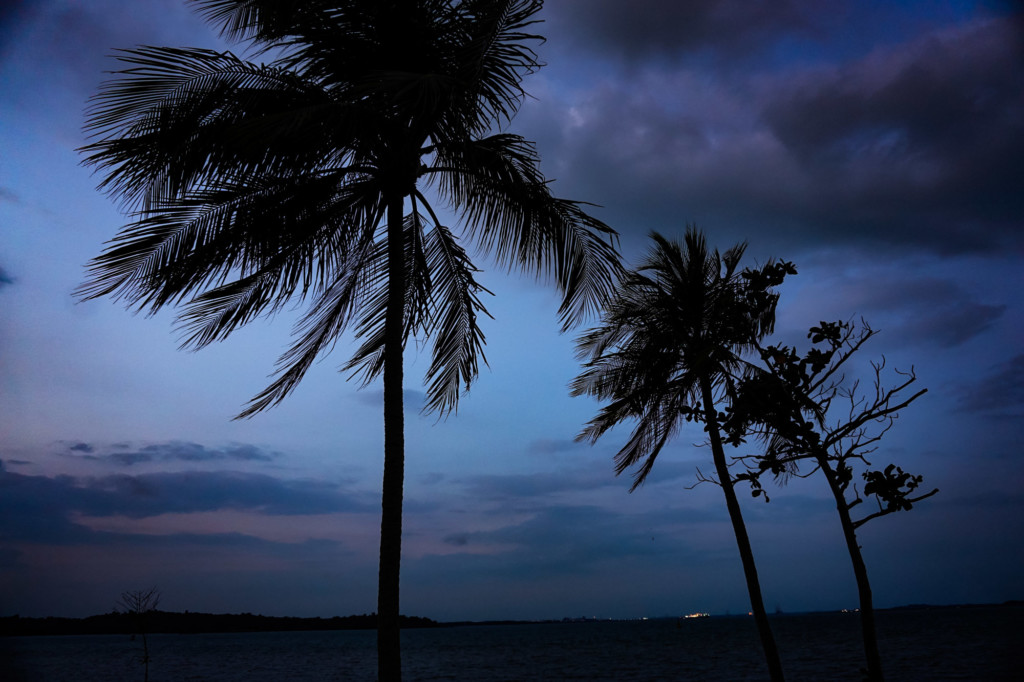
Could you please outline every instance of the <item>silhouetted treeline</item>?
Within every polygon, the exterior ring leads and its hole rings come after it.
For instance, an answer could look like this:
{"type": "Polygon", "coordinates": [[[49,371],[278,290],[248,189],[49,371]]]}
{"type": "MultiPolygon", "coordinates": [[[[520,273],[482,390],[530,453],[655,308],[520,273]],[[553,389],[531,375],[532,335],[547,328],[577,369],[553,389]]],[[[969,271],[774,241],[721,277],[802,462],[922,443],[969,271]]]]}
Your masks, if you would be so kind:
{"type": "MultiPolygon", "coordinates": [[[[249,613],[231,614],[184,613],[153,611],[147,614],[146,628],[149,633],[212,633],[374,629],[378,626],[376,614],[353,615],[342,617],[323,618],[281,617],[256,615],[249,613]]],[[[103,634],[135,634],[138,626],[128,613],[112,613],[81,618],[46,617],[42,618],[23,618],[17,615],[0,618],[0,636],[103,634]]],[[[411,616],[401,616],[401,628],[437,627],[438,623],[428,618],[411,616]]]]}

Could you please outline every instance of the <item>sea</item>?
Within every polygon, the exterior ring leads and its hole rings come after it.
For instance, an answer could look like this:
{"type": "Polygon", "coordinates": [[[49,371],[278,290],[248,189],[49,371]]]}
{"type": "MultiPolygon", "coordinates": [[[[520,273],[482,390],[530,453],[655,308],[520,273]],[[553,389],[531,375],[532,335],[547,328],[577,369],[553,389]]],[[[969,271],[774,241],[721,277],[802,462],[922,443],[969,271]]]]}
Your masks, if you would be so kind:
{"type": "MultiPolygon", "coordinates": [[[[466,625],[404,630],[402,634],[403,677],[406,681],[677,680],[764,680],[768,676],[752,618],[745,616],[712,616],[707,618],[466,625]]],[[[363,681],[375,679],[375,634],[372,630],[312,632],[201,634],[149,634],[149,682],[363,681]]],[[[887,679],[895,681],[973,680],[1024,680],[1024,605],[993,607],[950,607],[879,611],[877,617],[880,647],[887,679]]],[[[7,682],[74,682],[143,680],[142,642],[125,635],[0,637],[0,680],[7,682]]],[[[863,659],[858,613],[776,614],[770,618],[788,680],[862,680],[863,659]]]]}

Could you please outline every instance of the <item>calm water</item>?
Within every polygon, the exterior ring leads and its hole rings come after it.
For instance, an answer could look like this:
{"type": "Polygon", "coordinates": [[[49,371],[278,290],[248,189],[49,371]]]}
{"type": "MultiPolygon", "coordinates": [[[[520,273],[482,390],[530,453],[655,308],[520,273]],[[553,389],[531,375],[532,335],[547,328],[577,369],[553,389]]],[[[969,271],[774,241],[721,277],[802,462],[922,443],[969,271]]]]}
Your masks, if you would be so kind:
{"type": "MultiPolygon", "coordinates": [[[[684,621],[655,621],[453,627],[403,631],[403,665],[406,680],[755,680],[767,677],[754,625],[747,617],[716,617],[684,621]]],[[[183,681],[373,680],[375,671],[375,633],[371,631],[150,635],[150,681],[183,681]]],[[[889,680],[1024,680],[1024,607],[890,612],[879,613],[880,644],[889,680]]],[[[141,643],[124,636],[67,636],[0,639],[0,681],[79,682],[142,679],[141,643]]],[[[789,680],[858,680],[862,657],[856,614],[784,614],[771,619],[789,680]]]]}

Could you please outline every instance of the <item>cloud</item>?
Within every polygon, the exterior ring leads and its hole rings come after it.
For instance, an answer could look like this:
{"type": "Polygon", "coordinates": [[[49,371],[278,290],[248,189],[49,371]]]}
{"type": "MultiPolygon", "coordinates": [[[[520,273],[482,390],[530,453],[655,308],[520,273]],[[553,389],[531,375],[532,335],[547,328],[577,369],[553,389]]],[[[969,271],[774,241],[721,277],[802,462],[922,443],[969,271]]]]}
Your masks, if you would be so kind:
{"type": "MultiPolygon", "coordinates": [[[[403,406],[406,413],[422,410],[425,403],[426,394],[423,391],[411,389],[403,389],[403,406]]],[[[363,404],[383,409],[383,389],[361,389],[355,393],[356,399],[363,404]]]]}
{"type": "MultiPolygon", "coordinates": [[[[630,556],[648,556],[666,550],[650,541],[651,518],[634,525],[636,520],[598,506],[555,506],[542,509],[526,520],[492,530],[454,533],[443,539],[448,545],[463,548],[490,547],[496,550],[488,553],[456,554],[459,564],[486,564],[473,569],[472,573],[481,576],[536,580],[568,573],[586,573],[601,559],[620,559],[630,556]]],[[[427,557],[419,561],[428,565],[437,561],[427,557]]],[[[453,562],[443,559],[446,565],[453,562]]]]}
{"type": "Polygon", "coordinates": [[[18,204],[22,203],[20,196],[13,190],[7,187],[0,186],[0,202],[6,202],[14,204],[18,204]]]}
{"type": "Polygon", "coordinates": [[[345,512],[376,512],[378,505],[375,495],[347,490],[336,484],[305,479],[279,479],[259,474],[232,472],[198,472],[158,473],[130,476],[121,474],[101,477],[32,476],[0,470],[0,539],[9,540],[64,542],[82,539],[92,533],[72,521],[74,516],[100,517],[121,516],[138,519],[174,513],[188,513],[224,510],[242,510],[271,515],[303,515],[345,512]]]}
{"type": "Polygon", "coordinates": [[[885,329],[889,338],[899,338],[905,341],[922,342],[945,348],[956,347],[979,335],[992,326],[1007,310],[1007,305],[982,303],[955,282],[928,277],[915,278],[892,275],[866,279],[861,282],[848,301],[851,311],[878,311],[882,317],[872,324],[885,329]]]}
{"type": "Polygon", "coordinates": [[[787,49],[781,38],[759,52],[767,65],[739,72],[719,73],[689,61],[638,69],[627,79],[593,74],[585,80],[550,81],[541,101],[524,106],[522,121],[550,161],[550,175],[567,178],[568,194],[605,204],[601,217],[624,233],[624,243],[643,237],[650,229],[677,230],[689,220],[724,234],[730,241],[761,234],[775,245],[805,249],[831,244],[856,245],[882,255],[887,247],[919,249],[944,254],[971,251],[1000,254],[1021,243],[1024,196],[1017,185],[1019,159],[1024,155],[1024,63],[1018,29],[1012,19],[993,19],[954,29],[946,28],[854,58],[811,65],[773,61],[773,50],[787,49]]]}
{"type": "MultiPolygon", "coordinates": [[[[589,460],[579,467],[524,474],[491,474],[468,477],[459,481],[466,495],[477,500],[544,500],[548,503],[562,496],[608,488],[627,489],[631,484],[632,477],[629,470],[616,478],[613,469],[612,456],[589,460]]],[[[652,470],[645,483],[648,488],[685,479],[695,482],[695,464],[700,465],[699,461],[690,459],[674,460],[671,455],[663,454],[652,470]]],[[[672,448],[687,443],[685,433],[672,448]]],[[[697,450],[698,456],[706,454],[710,462],[710,454],[702,450],[697,450]]]]}
{"type": "Polygon", "coordinates": [[[83,453],[77,457],[90,460],[108,462],[127,467],[137,464],[155,462],[188,462],[193,463],[218,461],[269,462],[281,455],[275,452],[267,452],[256,446],[249,444],[235,444],[217,448],[213,448],[191,442],[173,441],[134,447],[129,444],[117,444],[109,447],[115,451],[96,454],[97,445],[80,442],[68,447],[68,452],[83,453]]]}
{"type": "MultiPolygon", "coordinates": [[[[811,315],[810,319],[848,319],[852,316],[865,318],[871,327],[884,333],[885,344],[890,347],[894,342],[945,348],[955,348],[985,333],[1001,320],[1009,309],[1008,305],[1000,302],[979,300],[979,295],[958,281],[928,274],[915,274],[921,267],[907,260],[882,263],[875,258],[866,257],[859,262],[845,253],[840,260],[832,261],[828,258],[809,267],[816,286],[801,288],[796,299],[786,302],[792,306],[796,315],[811,315]]],[[[942,260],[935,263],[939,271],[948,267],[942,260]]]]}
{"type": "Polygon", "coordinates": [[[570,472],[548,472],[525,474],[498,474],[474,476],[463,481],[466,493],[475,499],[496,500],[515,498],[527,499],[554,495],[560,493],[595,489],[611,485],[613,481],[609,472],[592,470],[587,472],[578,471],[570,472]]]}
{"type": "Polygon", "coordinates": [[[35,7],[34,3],[24,0],[8,0],[0,5],[0,59],[4,58],[10,44],[23,24],[30,18],[31,12],[35,7]]]}
{"type": "Polygon", "coordinates": [[[991,367],[989,374],[966,386],[961,390],[958,401],[960,408],[972,412],[1020,413],[1024,407],[1024,354],[1019,354],[1009,360],[991,367]]]}
{"type": "Polygon", "coordinates": [[[534,583],[557,576],[586,575],[607,562],[627,564],[631,561],[681,563],[684,557],[702,556],[702,561],[713,561],[714,557],[703,555],[700,548],[720,545],[719,525],[729,523],[721,504],[710,509],[659,508],[640,512],[625,513],[594,505],[553,505],[538,510],[524,520],[487,530],[453,532],[444,538],[445,545],[465,550],[454,554],[428,555],[412,560],[410,574],[419,575],[424,572],[462,576],[471,581],[503,579],[534,583]]]}
{"type": "Polygon", "coordinates": [[[959,346],[989,329],[995,321],[1002,317],[1007,308],[1007,305],[990,305],[969,301],[954,302],[947,305],[944,310],[934,311],[922,315],[916,320],[907,323],[901,331],[907,337],[928,341],[945,348],[951,348],[959,346]]]}
{"type": "Polygon", "coordinates": [[[565,452],[579,451],[587,446],[570,439],[559,439],[541,438],[530,442],[527,447],[527,452],[532,454],[547,455],[552,455],[565,452]]]}
{"type": "Polygon", "coordinates": [[[20,559],[22,554],[22,551],[12,548],[0,547],[0,571],[8,570],[20,567],[21,563],[20,559]]]}
{"type": "Polygon", "coordinates": [[[68,86],[84,93],[92,90],[97,82],[105,77],[104,72],[118,67],[109,57],[115,48],[135,48],[139,43],[180,45],[190,35],[197,35],[208,47],[213,41],[213,30],[204,30],[202,35],[196,31],[202,24],[192,11],[177,0],[152,0],[147,8],[161,17],[160,21],[153,22],[145,12],[124,12],[124,3],[117,0],[93,0],[89,2],[65,2],[29,3],[31,8],[17,13],[17,31],[0,38],[0,54],[6,51],[11,59],[19,59],[24,69],[39,68],[45,70],[68,86]],[[111,16],[118,16],[118,21],[110,21],[111,16]]]}
{"type": "Polygon", "coordinates": [[[934,32],[908,44],[877,51],[858,62],[791,75],[768,94],[762,111],[765,123],[811,181],[808,209],[838,228],[855,229],[883,241],[914,243],[946,252],[965,249],[991,250],[1018,239],[1023,200],[1013,176],[1024,148],[1024,56],[1014,20],[1004,19],[975,24],[959,29],[934,32]]]}
{"type": "Polygon", "coordinates": [[[418,482],[423,485],[432,486],[444,481],[446,477],[445,474],[436,472],[429,472],[418,477],[418,482]]]}
{"type": "Polygon", "coordinates": [[[563,0],[550,4],[547,13],[551,33],[563,36],[571,45],[606,57],[610,55],[633,63],[654,58],[674,57],[699,50],[712,51],[720,58],[749,54],[781,36],[796,32],[809,33],[827,9],[833,9],[838,3],[803,3],[795,1],[747,0],[693,0],[687,3],[668,0],[643,0],[626,3],[616,0],[563,0]]]}

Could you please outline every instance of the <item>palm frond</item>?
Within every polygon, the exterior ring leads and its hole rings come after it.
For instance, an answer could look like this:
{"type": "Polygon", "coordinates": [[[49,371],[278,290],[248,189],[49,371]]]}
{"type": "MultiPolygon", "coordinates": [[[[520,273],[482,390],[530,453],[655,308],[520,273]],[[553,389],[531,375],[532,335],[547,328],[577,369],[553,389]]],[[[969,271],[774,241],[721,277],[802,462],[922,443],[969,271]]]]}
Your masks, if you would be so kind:
{"type": "Polygon", "coordinates": [[[282,355],[277,364],[278,378],[251,400],[236,419],[248,418],[280,402],[297,386],[317,357],[335,344],[352,320],[354,312],[366,306],[364,298],[373,288],[373,282],[381,282],[384,252],[379,242],[374,240],[375,223],[368,223],[361,232],[362,238],[357,247],[351,250],[345,267],[338,269],[339,275],[331,287],[311,307],[296,326],[298,340],[282,355]]]}
{"type": "MultiPolygon", "coordinates": [[[[403,328],[401,340],[403,347],[415,332],[422,329],[426,334],[430,334],[433,299],[433,285],[430,264],[429,246],[425,243],[423,231],[426,219],[415,210],[403,220],[404,262],[406,286],[403,298],[403,328]]],[[[371,382],[383,371],[386,336],[385,322],[388,303],[388,289],[387,270],[384,265],[386,254],[386,242],[382,240],[378,247],[381,253],[381,266],[375,272],[374,278],[367,283],[370,293],[363,302],[361,318],[354,331],[355,338],[364,340],[352,357],[343,367],[343,371],[354,371],[365,385],[371,382]]]]}
{"type": "Polygon", "coordinates": [[[539,161],[531,145],[517,135],[499,134],[475,141],[436,147],[436,164],[430,171],[442,196],[459,210],[472,238],[501,265],[526,269],[538,277],[552,279],[563,292],[563,300],[559,312],[565,330],[576,324],[585,316],[596,313],[613,289],[621,268],[614,242],[615,233],[607,225],[585,213],[583,203],[554,197],[539,171],[539,161]]]}
{"type": "Polygon", "coordinates": [[[473,0],[461,3],[450,24],[454,38],[458,43],[458,58],[452,61],[452,75],[462,86],[456,93],[457,99],[450,111],[440,122],[435,139],[439,141],[458,139],[452,134],[464,131],[476,136],[486,134],[491,128],[504,126],[514,116],[525,97],[520,81],[541,66],[534,51],[528,46],[528,42],[541,42],[543,38],[526,30],[539,21],[533,18],[542,5],[541,0],[522,0],[488,1],[473,0]]]}
{"type": "Polygon", "coordinates": [[[229,54],[200,49],[147,48],[121,51],[118,58],[129,67],[117,72],[92,100],[85,128],[94,140],[82,148],[87,165],[95,166],[102,176],[100,188],[118,196],[127,207],[151,207],[217,183],[254,177],[295,177],[347,166],[354,172],[365,157],[362,151],[377,119],[358,102],[348,101],[307,77],[278,67],[252,64],[229,54]]]}
{"type": "Polygon", "coordinates": [[[467,390],[478,374],[478,361],[486,362],[484,351],[485,337],[477,321],[481,313],[489,316],[479,297],[479,292],[487,292],[474,278],[475,268],[453,234],[445,227],[438,224],[430,232],[426,252],[433,283],[430,332],[434,339],[432,360],[426,374],[428,387],[425,411],[437,411],[443,415],[457,408],[461,387],[467,390]]]}
{"type": "Polygon", "coordinates": [[[245,185],[221,184],[219,188],[196,192],[172,203],[157,205],[123,230],[89,266],[90,279],[77,292],[86,299],[107,295],[125,299],[132,308],[155,311],[167,304],[178,304],[210,286],[222,286],[233,272],[244,278],[275,268],[281,276],[273,299],[278,305],[294,293],[325,285],[332,276],[328,267],[333,258],[344,257],[346,245],[337,223],[358,222],[372,216],[380,193],[372,181],[359,180],[338,186],[343,173],[251,182],[245,185]]]}

